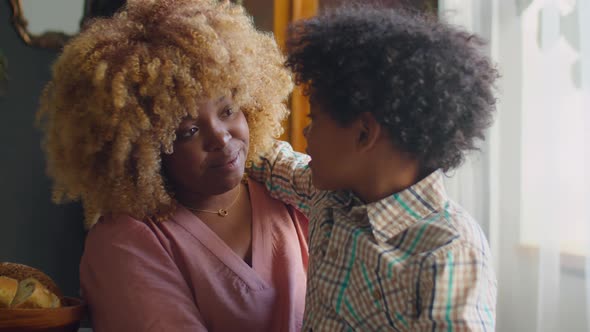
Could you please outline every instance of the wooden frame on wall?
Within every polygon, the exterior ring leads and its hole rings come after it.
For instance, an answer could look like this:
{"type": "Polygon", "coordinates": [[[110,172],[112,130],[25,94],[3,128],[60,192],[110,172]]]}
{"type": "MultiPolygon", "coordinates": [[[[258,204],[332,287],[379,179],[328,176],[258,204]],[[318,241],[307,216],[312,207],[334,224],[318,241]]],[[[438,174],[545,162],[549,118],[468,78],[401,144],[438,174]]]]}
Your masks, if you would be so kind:
{"type": "MultiPolygon", "coordinates": [[[[31,33],[28,29],[28,22],[23,12],[22,0],[9,0],[12,10],[12,23],[20,38],[28,45],[35,47],[45,48],[58,50],[62,49],[66,42],[73,36],[60,31],[47,31],[38,35],[31,33]]],[[[81,28],[89,18],[98,17],[107,17],[113,14],[126,3],[126,0],[84,0],[84,12],[80,24],[81,28]]],[[[231,0],[241,5],[244,0],[231,0]]],[[[47,2],[52,0],[43,0],[47,2]]]]}
{"type": "Polygon", "coordinates": [[[20,38],[28,45],[36,47],[55,49],[61,49],[65,43],[71,36],[68,35],[62,32],[50,31],[45,32],[39,35],[33,34],[28,30],[28,23],[23,12],[23,8],[21,0],[10,0],[10,4],[12,8],[13,15],[12,16],[12,23],[20,38]]]}
{"type": "MultiPolygon", "coordinates": [[[[23,8],[22,0],[8,0],[12,9],[12,23],[22,41],[28,45],[35,47],[53,49],[58,50],[62,49],[66,42],[73,36],[62,31],[46,31],[40,34],[34,34],[29,31],[28,26],[28,21],[24,13],[23,8]]],[[[126,0],[76,0],[79,1],[84,1],[84,9],[79,24],[81,28],[89,18],[103,16],[109,16],[124,4],[126,0]]]]}

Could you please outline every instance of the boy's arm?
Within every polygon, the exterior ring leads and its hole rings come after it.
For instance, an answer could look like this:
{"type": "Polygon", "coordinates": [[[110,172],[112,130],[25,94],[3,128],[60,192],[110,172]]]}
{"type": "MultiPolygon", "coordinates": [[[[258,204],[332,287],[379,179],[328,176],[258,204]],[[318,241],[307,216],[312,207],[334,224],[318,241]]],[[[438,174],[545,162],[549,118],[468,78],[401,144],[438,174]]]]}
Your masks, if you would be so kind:
{"type": "Polygon", "coordinates": [[[312,186],[311,171],[308,165],[311,158],[307,155],[293,151],[292,147],[289,143],[278,140],[274,142],[272,149],[266,153],[259,156],[252,165],[248,165],[248,176],[257,181],[262,182],[270,192],[271,196],[295,207],[308,216],[310,209],[310,203],[317,193],[317,190],[312,186]]]}
{"type": "Polygon", "coordinates": [[[457,246],[443,252],[436,252],[425,261],[415,275],[415,282],[419,287],[418,300],[416,306],[418,316],[411,326],[411,331],[495,331],[495,311],[497,286],[495,276],[489,264],[491,263],[477,248],[457,246]]]}

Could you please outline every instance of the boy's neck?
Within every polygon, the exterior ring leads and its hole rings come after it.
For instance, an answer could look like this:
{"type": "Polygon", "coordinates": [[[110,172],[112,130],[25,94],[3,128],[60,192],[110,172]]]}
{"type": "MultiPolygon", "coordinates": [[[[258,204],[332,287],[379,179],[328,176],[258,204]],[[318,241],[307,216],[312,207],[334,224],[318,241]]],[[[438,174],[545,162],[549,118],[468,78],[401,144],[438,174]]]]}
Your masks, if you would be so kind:
{"type": "Polygon", "coordinates": [[[391,195],[402,191],[410,187],[418,182],[428,175],[428,172],[422,172],[417,160],[403,157],[396,154],[385,158],[373,158],[371,162],[367,162],[364,168],[365,170],[359,178],[357,184],[353,190],[360,199],[367,204],[378,201],[391,195]]]}

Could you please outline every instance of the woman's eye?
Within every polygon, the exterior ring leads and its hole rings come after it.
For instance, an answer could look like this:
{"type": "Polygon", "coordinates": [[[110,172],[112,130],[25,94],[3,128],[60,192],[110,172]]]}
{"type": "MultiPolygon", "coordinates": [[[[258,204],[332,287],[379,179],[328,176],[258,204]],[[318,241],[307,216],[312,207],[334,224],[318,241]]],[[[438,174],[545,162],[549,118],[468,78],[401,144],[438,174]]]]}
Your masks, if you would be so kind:
{"type": "Polygon", "coordinates": [[[199,131],[198,127],[193,126],[187,130],[183,131],[181,135],[184,138],[188,138],[193,136],[199,131]]]}
{"type": "Polygon", "coordinates": [[[228,107],[224,109],[222,115],[224,117],[228,117],[232,115],[237,112],[231,107],[228,107]]]}

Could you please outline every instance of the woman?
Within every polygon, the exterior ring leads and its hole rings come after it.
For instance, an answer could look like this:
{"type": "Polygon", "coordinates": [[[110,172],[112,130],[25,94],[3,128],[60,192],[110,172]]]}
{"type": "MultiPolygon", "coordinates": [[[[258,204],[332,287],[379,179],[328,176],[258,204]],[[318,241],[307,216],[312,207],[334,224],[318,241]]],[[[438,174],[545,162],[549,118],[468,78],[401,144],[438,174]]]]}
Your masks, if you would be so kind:
{"type": "Polygon", "coordinates": [[[129,1],[126,8],[112,18],[94,21],[67,45],[54,66],[52,79],[43,96],[40,113],[44,131],[49,175],[54,179],[54,199],[59,202],[80,199],[84,206],[89,231],[80,270],[83,295],[88,302],[95,331],[296,331],[300,329],[304,303],[307,259],[306,222],[294,209],[272,199],[262,186],[244,179],[244,166],[247,161],[272,145],[272,138],[281,132],[280,122],[287,113],[283,103],[292,88],[291,77],[283,66],[283,59],[272,36],[257,31],[241,7],[211,0],[129,1]]]}

